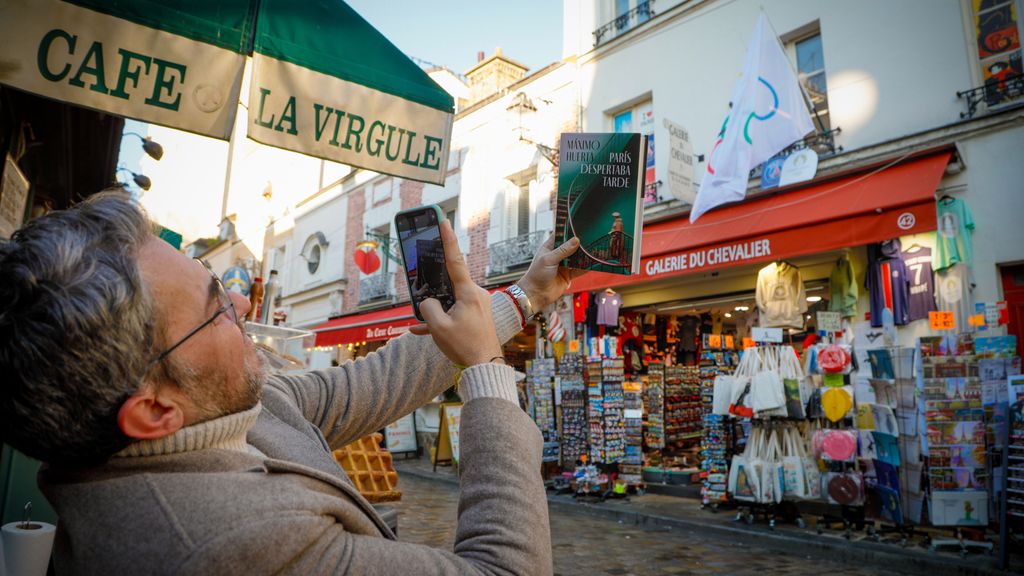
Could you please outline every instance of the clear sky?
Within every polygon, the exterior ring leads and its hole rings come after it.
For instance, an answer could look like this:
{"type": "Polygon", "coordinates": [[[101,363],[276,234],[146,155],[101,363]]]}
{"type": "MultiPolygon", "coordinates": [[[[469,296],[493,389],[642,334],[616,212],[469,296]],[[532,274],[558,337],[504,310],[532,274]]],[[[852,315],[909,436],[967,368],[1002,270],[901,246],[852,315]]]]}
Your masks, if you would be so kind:
{"type": "Polygon", "coordinates": [[[533,72],[561,58],[562,36],[562,0],[516,0],[512,1],[482,0],[348,0],[345,1],[407,55],[462,73],[476,64],[476,53],[483,50],[488,57],[500,46],[505,55],[527,66],[533,72]]]}

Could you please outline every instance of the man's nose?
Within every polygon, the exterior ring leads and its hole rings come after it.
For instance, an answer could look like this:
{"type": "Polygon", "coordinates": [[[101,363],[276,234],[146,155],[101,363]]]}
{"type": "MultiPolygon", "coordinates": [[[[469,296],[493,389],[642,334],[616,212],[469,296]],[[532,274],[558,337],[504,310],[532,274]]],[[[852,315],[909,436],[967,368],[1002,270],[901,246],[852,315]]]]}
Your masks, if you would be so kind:
{"type": "Polygon", "coordinates": [[[229,291],[229,295],[232,299],[238,316],[238,321],[244,321],[246,316],[251,309],[252,305],[248,297],[238,292],[233,291],[229,291]]]}

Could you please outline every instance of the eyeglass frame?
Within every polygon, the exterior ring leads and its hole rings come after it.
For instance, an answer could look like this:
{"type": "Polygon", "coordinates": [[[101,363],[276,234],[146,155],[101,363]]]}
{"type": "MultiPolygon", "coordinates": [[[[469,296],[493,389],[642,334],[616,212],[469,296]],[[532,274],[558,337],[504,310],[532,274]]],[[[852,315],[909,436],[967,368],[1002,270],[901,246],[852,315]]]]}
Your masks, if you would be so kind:
{"type": "Polygon", "coordinates": [[[218,289],[218,297],[222,304],[214,313],[213,315],[163,351],[150,363],[150,368],[158,364],[172,352],[198,333],[216,320],[220,315],[230,311],[229,317],[236,325],[238,321],[238,316],[233,299],[228,292],[222,281],[212,269],[209,263],[199,258],[194,258],[210,275],[215,282],[218,289]]]}

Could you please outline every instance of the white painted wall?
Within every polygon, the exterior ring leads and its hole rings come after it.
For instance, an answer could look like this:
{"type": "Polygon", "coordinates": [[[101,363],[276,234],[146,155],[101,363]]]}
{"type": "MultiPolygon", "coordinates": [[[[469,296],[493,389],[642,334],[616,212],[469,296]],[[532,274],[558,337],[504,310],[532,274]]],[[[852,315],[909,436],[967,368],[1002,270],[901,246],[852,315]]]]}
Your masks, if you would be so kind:
{"type": "MultiPolygon", "coordinates": [[[[656,2],[657,16],[634,33],[583,52],[580,61],[580,85],[585,131],[611,130],[610,112],[648,93],[654,102],[656,142],[669,142],[663,118],[683,125],[692,135],[695,153],[708,154],[723,118],[762,4],[778,35],[784,35],[816,20],[820,22],[832,125],[843,129],[836,141],[848,151],[957,121],[965,106],[954,94],[977,84],[972,74],[971,48],[958,0],[927,0],[844,2],[821,2],[814,0],[778,0],[768,3],[749,0],[684,3],[672,9],[662,2],[656,2]]],[[[656,146],[657,178],[667,182],[668,146],[656,146]]],[[[565,0],[566,12],[576,5],[585,14],[603,1],[565,0]]],[[[590,41],[576,40],[575,45],[592,46],[592,27],[577,29],[590,41]]],[[[579,20],[567,12],[565,22],[579,20]]],[[[697,166],[698,180],[704,164],[697,166]]]]}

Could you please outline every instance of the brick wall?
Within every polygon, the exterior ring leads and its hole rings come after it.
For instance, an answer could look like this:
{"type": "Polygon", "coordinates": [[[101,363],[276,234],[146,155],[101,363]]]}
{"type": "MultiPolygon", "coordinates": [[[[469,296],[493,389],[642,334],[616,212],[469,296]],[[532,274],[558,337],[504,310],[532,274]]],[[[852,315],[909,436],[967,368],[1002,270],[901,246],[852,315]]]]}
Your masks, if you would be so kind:
{"type": "MultiPolygon", "coordinates": [[[[402,180],[399,187],[400,203],[401,210],[417,207],[422,205],[422,200],[424,184],[421,182],[406,180],[402,180]]],[[[408,283],[404,272],[401,268],[402,264],[391,262],[389,265],[395,270],[394,279],[394,292],[396,296],[396,302],[401,302],[409,300],[408,283]]],[[[400,250],[396,247],[396,256],[400,256],[400,250]]]]}
{"type": "Polygon", "coordinates": [[[365,211],[365,193],[359,191],[347,195],[348,204],[347,209],[346,238],[343,250],[345,276],[348,280],[343,301],[343,313],[347,314],[353,312],[358,304],[359,298],[359,281],[361,274],[352,257],[356,244],[363,239],[364,230],[363,215],[365,211]]]}
{"type": "Polygon", "coordinates": [[[486,277],[486,269],[488,264],[489,252],[487,241],[488,230],[490,225],[489,221],[490,217],[488,211],[473,216],[468,225],[469,245],[469,252],[466,256],[468,268],[472,279],[478,284],[484,284],[486,277]]]}

